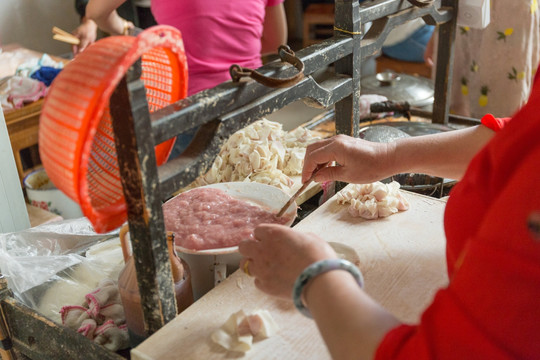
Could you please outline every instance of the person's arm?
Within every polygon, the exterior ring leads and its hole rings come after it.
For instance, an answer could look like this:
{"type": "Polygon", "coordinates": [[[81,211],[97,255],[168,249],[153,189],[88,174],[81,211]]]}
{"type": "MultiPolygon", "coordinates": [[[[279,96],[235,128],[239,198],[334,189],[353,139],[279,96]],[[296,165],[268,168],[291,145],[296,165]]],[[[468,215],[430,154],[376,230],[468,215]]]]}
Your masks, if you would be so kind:
{"type": "Polygon", "coordinates": [[[460,180],[464,174],[471,160],[486,143],[495,135],[494,131],[482,125],[433,135],[400,139],[395,143],[394,154],[394,162],[393,167],[397,173],[408,172],[412,172],[423,173],[436,176],[453,179],[460,180]]]}
{"type": "MultiPolygon", "coordinates": [[[[362,291],[348,271],[334,270],[314,277],[306,286],[303,293],[304,302],[315,320],[333,359],[368,359],[373,357],[378,346],[387,332],[401,323],[362,291]]],[[[255,277],[255,285],[261,290],[271,295],[290,300],[295,280],[306,267],[317,261],[338,257],[329,244],[313,234],[302,233],[281,225],[261,225],[256,228],[254,233],[256,241],[244,241],[239,246],[239,251],[245,258],[239,266],[255,277]]]]}
{"type": "Polygon", "coordinates": [[[308,285],[304,292],[304,303],[310,311],[329,350],[333,359],[373,359],[378,346],[388,331],[400,325],[399,321],[364,292],[349,273],[344,271],[334,270],[315,277],[308,285]]]}
{"type": "Polygon", "coordinates": [[[332,180],[338,180],[353,183],[366,183],[380,180],[399,173],[415,172],[459,180],[463,175],[470,161],[477,152],[491,139],[495,132],[481,125],[473,127],[436,134],[399,139],[389,143],[376,143],[341,135],[309,145],[306,152],[302,177],[303,182],[309,179],[316,167],[320,164],[336,161],[339,165],[323,168],[315,175],[315,181],[320,182],[332,180]]]}
{"type": "Polygon", "coordinates": [[[86,9],[86,16],[96,22],[99,28],[111,35],[121,35],[126,33],[126,29],[130,29],[134,26],[132,22],[126,20],[120,17],[116,11],[117,8],[125,2],[125,0],[89,0],[86,9]]]}
{"type": "Polygon", "coordinates": [[[97,24],[93,21],[83,16],[81,20],[81,24],[71,33],[75,36],[81,41],[78,45],[73,45],[72,48],[73,54],[76,55],[81,52],[87,47],[91,44],[95,42],[97,37],[97,24]]]}
{"type": "Polygon", "coordinates": [[[263,28],[263,32],[261,40],[262,47],[261,48],[261,55],[265,55],[271,53],[276,53],[280,45],[287,43],[287,26],[285,12],[283,3],[278,4],[278,5],[266,7],[266,13],[263,28]]]}
{"type": "Polygon", "coordinates": [[[436,31],[434,31],[427,44],[424,53],[424,61],[427,66],[432,67],[433,67],[434,63],[435,39],[436,35],[436,31]]]}

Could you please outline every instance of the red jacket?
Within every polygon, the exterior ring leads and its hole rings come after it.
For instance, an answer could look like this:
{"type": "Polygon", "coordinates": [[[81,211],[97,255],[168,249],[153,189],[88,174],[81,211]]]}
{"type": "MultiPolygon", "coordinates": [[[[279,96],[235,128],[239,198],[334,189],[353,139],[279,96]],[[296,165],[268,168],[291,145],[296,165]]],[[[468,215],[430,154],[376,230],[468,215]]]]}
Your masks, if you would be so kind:
{"type": "Polygon", "coordinates": [[[402,325],[389,332],[379,346],[375,359],[490,359],[540,359],[540,83],[537,82],[526,105],[505,125],[488,116],[483,119],[483,124],[495,130],[504,127],[472,160],[463,179],[452,190],[445,212],[445,228],[447,240],[447,259],[450,282],[447,288],[439,290],[432,303],[422,316],[420,324],[414,326],[402,325]]]}

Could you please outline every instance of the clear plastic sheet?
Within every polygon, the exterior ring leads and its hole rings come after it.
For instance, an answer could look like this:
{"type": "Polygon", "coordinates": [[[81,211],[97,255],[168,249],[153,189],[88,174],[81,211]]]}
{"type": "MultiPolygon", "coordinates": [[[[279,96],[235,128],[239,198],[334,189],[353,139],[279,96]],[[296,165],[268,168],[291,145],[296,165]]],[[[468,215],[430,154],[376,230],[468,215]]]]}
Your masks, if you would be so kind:
{"type": "Polygon", "coordinates": [[[59,311],[62,306],[80,304],[84,302],[84,296],[94,288],[101,279],[110,278],[116,281],[118,273],[123,266],[123,261],[117,232],[106,234],[96,234],[86,218],[81,218],[50,223],[14,233],[0,234],[0,272],[8,281],[8,285],[17,299],[55,321],[61,323],[59,311]]]}

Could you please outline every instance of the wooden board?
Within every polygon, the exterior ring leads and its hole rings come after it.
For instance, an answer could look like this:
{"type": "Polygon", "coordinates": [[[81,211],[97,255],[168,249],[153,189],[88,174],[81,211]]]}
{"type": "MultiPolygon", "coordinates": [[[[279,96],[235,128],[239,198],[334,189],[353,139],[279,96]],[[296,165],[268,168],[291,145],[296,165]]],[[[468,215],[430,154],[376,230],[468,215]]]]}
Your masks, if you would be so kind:
{"type": "MultiPolygon", "coordinates": [[[[382,219],[367,221],[349,216],[345,205],[339,205],[333,197],[294,227],[300,231],[316,233],[327,241],[341,242],[355,248],[360,258],[360,266],[365,278],[367,292],[401,320],[410,323],[418,321],[421,313],[431,301],[436,290],[447,283],[443,226],[444,201],[407,192],[405,194],[411,205],[409,210],[382,219]]],[[[210,340],[210,334],[224,323],[232,313],[242,309],[248,312],[258,309],[268,309],[281,328],[279,333],[268,339],[256,343],[244,357],[252,359],[331,359],[314,322],[304,317],[296,311],[291,302],[270,297],[256,289],[252,279],[240,271],[237,271],[185,311],[132,351],[132,359],[222,359],[242,357],[242,354],[227,352],[210,340]]]]}
{"type": "Polygon", "coordinates": [[[29,204],[25,204],[30,222],[30,227],[34,227],[42,224],[64,220],[61,216],[43,209],[37,207],[29,204]]]}
{"type": "Polygon", "coordinates": [[[346,244],[357,250],[360,260],[360,269],[364,275],[366,292],[404,322],[413,323],[418,321],[422,312],[431,301],[435,290],[447,284],[443,215],[446,202],[438,199],[403,191],[404,196],[410,201],[410,209],[378,220],[370,221],[351,217],[346,210],[346,206],[338,204],[334,197],[311,215],[298,224],[295,228],[302,231],[318,234],[326,240],[346,244]]]}

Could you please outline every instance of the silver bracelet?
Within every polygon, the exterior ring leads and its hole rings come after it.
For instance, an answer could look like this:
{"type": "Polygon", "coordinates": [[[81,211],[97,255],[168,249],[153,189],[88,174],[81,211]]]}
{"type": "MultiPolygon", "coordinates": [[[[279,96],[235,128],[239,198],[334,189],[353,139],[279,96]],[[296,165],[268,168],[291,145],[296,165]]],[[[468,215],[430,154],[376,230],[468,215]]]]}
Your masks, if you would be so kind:
{"type": "Polygon", "coordinates": [[[302,292],[309,281],[318,275],[334,270],[345,270],[351,273],[361,288],[363,287],[363,276],[359,269],[352,263],[343,259],[326,259],[313,263],[303,270],[296,280],[293,289],[293,301],[295,306],[301,313],[307,317],[312,318],[310,311],[304,305],[301,298],[302,292]]]}

